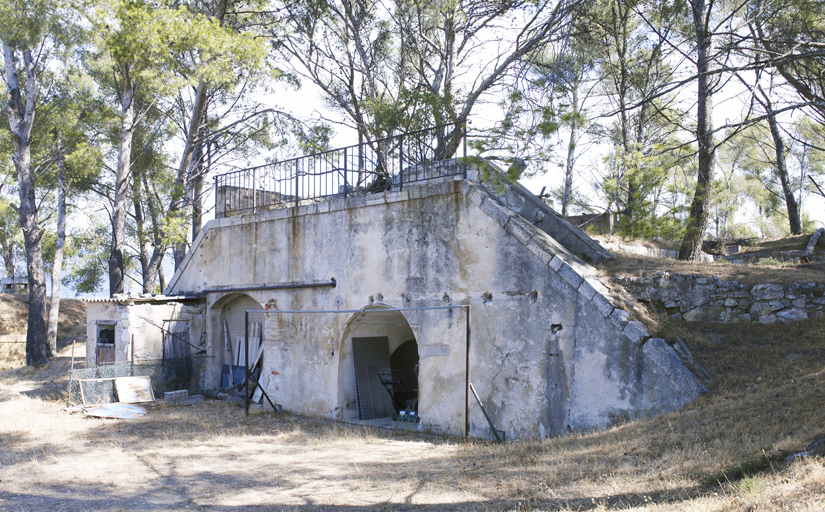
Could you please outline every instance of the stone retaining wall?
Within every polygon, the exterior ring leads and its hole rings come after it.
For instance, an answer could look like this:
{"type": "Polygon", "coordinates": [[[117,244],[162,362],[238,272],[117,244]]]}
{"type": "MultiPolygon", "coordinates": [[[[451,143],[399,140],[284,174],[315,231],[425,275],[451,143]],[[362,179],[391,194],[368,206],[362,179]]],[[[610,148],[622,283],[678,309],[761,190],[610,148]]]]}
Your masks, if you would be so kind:
{"type": "Polygon", "coordinates": [[[766,284],[748,285],[735,281],[724,281],[715,276],[709,278],[698,275],[661,272],[654,278],[612,278],[638,300],[652,305],[655,309],[664,310],[671,316],[688,321],[780,323],[817,317],[825,316],[825,283],[766,284]]]}

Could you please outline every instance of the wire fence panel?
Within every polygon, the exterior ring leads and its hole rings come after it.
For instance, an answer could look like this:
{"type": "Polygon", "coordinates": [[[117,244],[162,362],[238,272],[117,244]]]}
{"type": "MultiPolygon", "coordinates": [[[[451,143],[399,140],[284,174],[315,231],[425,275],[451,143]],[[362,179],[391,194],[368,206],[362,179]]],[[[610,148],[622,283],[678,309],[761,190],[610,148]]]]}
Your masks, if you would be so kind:
{"type": "Polygon", "coordinates": [[[190,395],[202,394],[208,356],[191,356],[186,357],[149,360],[144,360],[135,363],[121,362],[94,367],[71,370],[69,378],[68,401],[70,405],[90,404],[110,403],[117,401],[114,389],[114,379],[122,377],[147,376],[151,381],[154,395],[158,397],[169,391],[187,390],[190,395]]]}
{"type": "Polygon", "coordinates": [[[303,201],[317,200],[323,198],[380,192],[403,188],[404,184],[457,175],[466,175],[466,164],[455,157],[466,156],[466,132],[464,124],[450,124],[324,152],[215,176],[216,214],[218,218],[230,215],[299,205],[303,201]]]}

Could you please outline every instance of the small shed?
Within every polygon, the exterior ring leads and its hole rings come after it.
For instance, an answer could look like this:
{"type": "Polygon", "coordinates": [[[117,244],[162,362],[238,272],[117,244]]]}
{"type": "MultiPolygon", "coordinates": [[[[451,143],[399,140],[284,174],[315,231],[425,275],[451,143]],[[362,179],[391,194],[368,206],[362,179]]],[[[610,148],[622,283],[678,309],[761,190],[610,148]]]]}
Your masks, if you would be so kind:
{"type": "Polygon", "coordinates": [[[205,351],[206,337],[204,314],[205,300],[201,297],[150,295],[116,295],[111,298],[87,300],[87,366],[95,366],[125,362],[136,363],[194,356],[205,351]]]}
{"type": "Polygon", "coordinates": [[[28,292],[28,276],[15,276],[13,277],[5,277],[0,280],[0,286],[2,286],[2,293],[13,294],[20,294],[28,292]]]}

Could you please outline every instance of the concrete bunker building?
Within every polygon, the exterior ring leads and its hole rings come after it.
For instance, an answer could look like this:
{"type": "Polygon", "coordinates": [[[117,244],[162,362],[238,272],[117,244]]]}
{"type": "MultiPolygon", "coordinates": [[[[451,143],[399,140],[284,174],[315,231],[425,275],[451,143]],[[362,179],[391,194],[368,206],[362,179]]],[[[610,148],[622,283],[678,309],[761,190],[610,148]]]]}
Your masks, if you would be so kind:
{"type": "MultiPolygon", "coordinates": [[[[631,317],[587,263],[610,258],[610,254],[520,185],[496,186],[491,164],[475,159],[438,159],[438,144],[424,144],[417,138],[418,158],[405,140],[393,140],[367,159],[370,147],[353,147],[217,177],[217,218],[203,227],[163,296],[130,302],[122,297],[89,304],[89,344],[99,340],[100,325],[113,330],[115,360],[127,360],[140,346],[125,347],[138,314],[145,319],[154,303],[157,320],[191,326],[190,340],[210,357],[200,381],[203,388],[218,388],[249,327],[251,343],[262,346],[261,381],[267,392],[286,411],[302,415],[354,421],[388,417],[415,399],[420,428],[452,434],[464,434],[466,363],[469,354],[470,379],[494,425],[510,438],[540,437],[570,430],[601,429],[619,419],[646,416],[679,408],[707,391],[665,341],[650,338],[644,325],[631,317]],[[394,405],[378,376],[395,378],[400,398],[394,405]],[[467,352],[468,324],[472,339],[467,352]]],[[[472,405],[469,419],[470,435],[489,439],[494,435],[480,408],[472,405]]]]}

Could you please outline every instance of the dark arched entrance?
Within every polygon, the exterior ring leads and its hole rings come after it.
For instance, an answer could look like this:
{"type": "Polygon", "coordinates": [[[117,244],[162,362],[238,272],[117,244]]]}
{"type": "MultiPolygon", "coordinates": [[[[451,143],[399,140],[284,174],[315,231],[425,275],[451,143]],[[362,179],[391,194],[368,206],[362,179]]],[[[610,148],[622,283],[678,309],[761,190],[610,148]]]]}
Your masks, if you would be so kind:
{"type": "Polygon", "coordinates": [[[417,420],[418,392],[418,348],[414,332],[405,318],[400,312],[381,306],[356,313],[350,320],[342,342],[339,372],[339,401],[338,418],[350,420],[371,420],[385,418],[417,420]]]}

